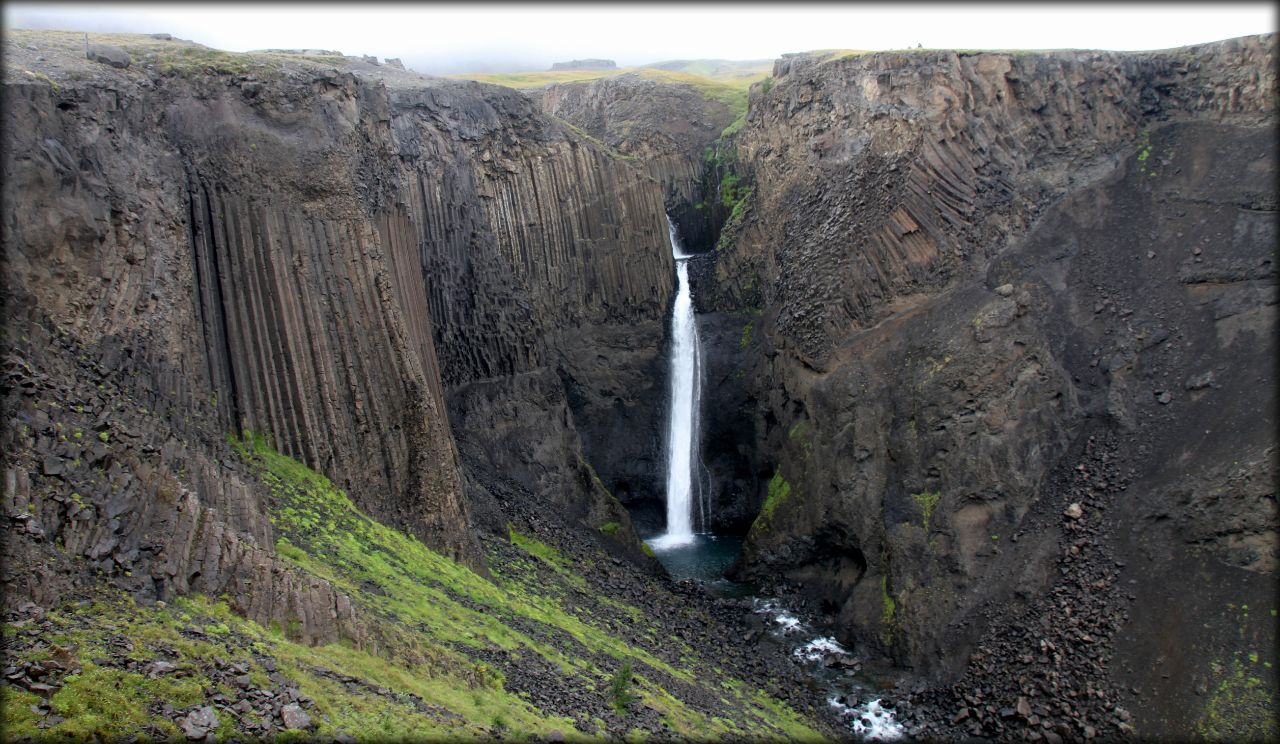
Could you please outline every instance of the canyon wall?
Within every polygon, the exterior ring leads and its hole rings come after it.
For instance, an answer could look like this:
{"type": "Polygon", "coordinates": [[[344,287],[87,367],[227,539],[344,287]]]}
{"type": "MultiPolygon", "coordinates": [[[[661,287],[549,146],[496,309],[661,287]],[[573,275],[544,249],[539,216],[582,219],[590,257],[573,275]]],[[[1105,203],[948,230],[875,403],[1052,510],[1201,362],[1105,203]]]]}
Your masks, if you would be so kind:
{"type": "Polygon", "coordinates": [[[655,70],[620,74],[589,81],[548,85],[542,93],[542,110],[577,127],[635,163],[664,186],[668,210],[689,250],[704,251],[714,246],[727,213],[718,195],[719,175],[709,164],[714,162],[714,148],[719,136],[737,117],[742,94],[731,87],[705,80],[655,70]]]}
{"type": "MultiPolygon", "coordinates": [[[[1091,680],[1105,704],[1140,708],[1140,732],[1190,731],[1207,704],[1190,696],[1187,678],[1209,689],[1241,645],[1275,654],[1256,618],[1242,630],[1219,589],[1230,584],[1238,603],[1271,609],[1277,545],[1274,480],[1275,200],[1275,36],[1264,36],[1154,53],[905,53],[789,55],[776,63],[772,85],[754,88],[746,125],[737,138],[739,168],[755,190],[714,254],[696,260],[695,285],[703,326],[721,350],[709,368],[711,402],[708,443],[732,460],[745,511],[756,514],[737,575],[797,583],[834,623],[841,639],[946,685],[962,678],[992,702],[1039,688],[1015,681],[1018,660],[1042,658],[1052,629],[1067,628],[1053,674],[1091,680]],[[1133,652],[1169,635],[1200,638],[1203,656],[1164,647],[1182,680],[1144,666],[1133,652]],[[1170,603],[1180,594],[1197,596],[1181,614],[1170,603]],[[1145,689],[1141,703],[1120,695],[1132,685],[1145,689]]],[[[956,733],[991,735],[1010,722],[965,715],[949,725],[956,733]]]]}
{"type": "Polygon", "coordinates": [[[389,68],[295,57],[224,55],[181,42],[138,40],[131,69],[119,70],[85,60],[73,34],[6,45],[5,275],[5,504],[16,529],[7,543],[6,587],[15,595],[45,599],[97,572],[146,600],[193,590],[232,597],[236,608],[259,621],[299,622],[306,640],[360,639],[365,634],[344,596],[279,560],[264,503],[271,491],[255,480],[233,448],[240,433],[267,437],[275,449],[328,476],[368,513],[483,571],[473,525],[506,533],[487,484],[506,468],[503,424],[483,420],[495,410],[518,410],[529,428],[525,470],[508,477],[518,497],[561,507],[589,527],[617,521],[623,527],[598,539],[636,560],[645,561],[624,509],[593,477],[566,402],[566,389],[608,409],[637,394],[635,357],[655,356],[673,279],[658,184],[542,115],[518,92],[478,84],[432,80],[389,68]],[[638,338],[631,356],[601,359],[586,338],[638,338]],[[556,446],[536,444],[554,430],[556,446]]]}
{"type": "MultiPolygon", "coordinates": [[[[728,212],[719,195],[719,172],[714,155],[720,134],[737,116],[732,105],[739,94],[731,88],[708,81],[691,82],[687,76],[655,71],[625,73],[589,81],[549,85],[539,94],[543,111],[603,143],[619,160],[631,164],[660,185],[668,212],[687,250],[708,250],[714,245],[728,212]]],[[[665,353],[656,357],[646,350],[670,346],[666,335],[611,333],[577,337],[575,341],[600,349],[599,360],[613,359],[630,367],[631,377],[618,376],[612,408],[608,397],[594,394],[579,385],[570,385],[570,404],[579,425],[586,433],[584,446],[603,483],[627,505],[653,517],[662,513],[664,463],[659,448],[666,433],[657,425],[666,419],[668,365],[665,353]],[[659,414],[658,419],[636,419],[635,396],[627,391],[642,391],[648,406],[659,414]]],[[[600,370],[582,367],[571,373],[574,380],[606,380],[600,370]]]]}

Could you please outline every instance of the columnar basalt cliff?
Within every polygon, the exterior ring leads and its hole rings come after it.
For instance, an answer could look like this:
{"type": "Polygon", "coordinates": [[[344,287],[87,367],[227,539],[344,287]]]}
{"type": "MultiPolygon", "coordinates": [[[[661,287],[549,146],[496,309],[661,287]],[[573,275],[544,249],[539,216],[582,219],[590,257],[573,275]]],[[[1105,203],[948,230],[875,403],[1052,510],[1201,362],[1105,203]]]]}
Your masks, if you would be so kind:
{"type": "Polygon", "coordinates": [[[85,60],[79,34],[20,32],[6,39],[4,227],[4,584],[6,733],[14,736],[271,738],[286,730],[318,738],[379,735],[430,739],[581,736],[810,737],[831,731],[783,653],[762,660],[705,596],[673,584],[644,551],[625,511],[596,475],[581,440],[621,425],[613,450],[657,449],[656,363],[674,279],[661,187],[643,172],[545,115],[515,90],[422,77],[360,60],[220,53],[174,40],[118,37],[135,63],[123,69],[85,60]]]}
{"type": "MultiPolygon", "coordinates": [[[[666,207],[687,250],[706,250],[713,246],[728,212],[718,192],[720,174],[707,155],[716,146],[721,133],[737,116],[732,105],[743,93],[705,80],[697,84],[678,74],[653,70],[621,74],[590,81],[550,85],[540,93],[542,110],[603,143],[620,159],[642,170],[661,187],[666,207]]],[[[667,376],[666,368],[640,349],[667,348],[666,337],[615,333],[578,339],[602,350],[601,360],[612,359],[616,370],[628,364],[634,376],[618,380],[616,403],[610,408],[607,396],[571,395],[570,402],[585,437],[586,452],[605,485],[630,507],[646,503],[660,512],[662,460],[656,451],[644,452],[639,443],[660,444],[663,434],[647,421],[637,422],[626,390],[644,389],[667,376]]],[[[574,378],[602,380],[601,370],[580,369],[574,378]]],[[[653,411],[666,411],[664,397],[648,395],[653,411]]]]}
{"type": "MultiPolygon", "coordinates": [[[[7,430],[6,501],[28,530],[147,595],[164,599],[192,588],[214,595],[226,592],[255,619],[299,620],[315,638],[337,640],[330,615],[349,616],[342,597],[288,588],[288,572],[272,564],[272,529],[223,435],[265,434],[277,450],[327,475],[371,515],[479,568],[468,500],[489,507],[481,483],[507,464],[485,456],[502,434],[493,427],[467,427],[461,462],[446,412],[479,417],[470,386],[485,384],[489,401],[560,428],[560,446],[528,451],[526,467],[558,476],[524,482],[523,494],[599,523],[628,523],[625,511],[593,480],[565,402],[565,383],[611,410],[620,393],[609,372],[634,378],[635,357],[600,361],[586,338],[621,334],[654,340],[637,346],[654,357],[672,281],[660,190],[651,180],[542,116],[517,92],[366,66],[352,73],[301,59],[216,60],[202,75],[155,67],[118,71],[93,64],[90,78],[52,83],[28,73],[22,49],[8,48],[5,251],[8,403],[19,426],[7,430]]],[[[53,575],[27,574],[41,559],[17,542],[6,580],[12,589],[41,597],[57,591],[53,575]]],[[[608,538],[634,559],[644,560],[629,525],[608,538]]],[[[505,520],[489,510],[481,522],[505,534],[505,520]]]]}
{"type": "MultiPolygon", "coordinates": [[[[654,374],[672,282],[672,261],[667,253],[661,189],[637,170],[538,114],[532,103],[512,90],[488,88],[481,116],[471,112],[476,106],[475,85],[440,84],[428,89],[386,78],[393,90],[394,124],[401,156],[427,164],[409,177],[404,190],[418,234],[422,264],[433,281],[428,291],[444,383],[474,502],[483,505],[484,522],[498,530],[505,522],[494,508],[494,494],[537,484],[537,495],[592,526],[616,522],[629,525],[628,514],[600,482],[589,463],[629,462],[634,483],[657,469],[655,453],[662,407],[654,374]],[[459,147],[449,131],[422,127],[420,111],[451,111],[468,146],[459,147]]],[[[632,558],[643,559],[630,528],[621,534],[632,558]]]]}
{"type": "Polygon", "coordinates": [[[743,606],[670,581],[639,541],[623,502],[659,498],[666,370],[662,360],[674,275],[664,211],[703,255],[690,260],[706,369],[705,458],[715,481],[712,528],[747,533],[733,576],[794,592],[890,687],[907,733],[925,738],[1068,739],[1187,736],[1274,739],[1277,504],[1276,36],[1155,52],[787,54],[736,123],[731,90],[654,72],[553,86],[534,96],[495,86],[428,78],[377,61],[299,53],[228,55],[166,37],[119,37],[128,65],[87,60],[78,34],[18,32],[5,40],[3,272],[3,575],[7,650],[20,658],[0,687],[24,731],[111,736],[270,736],[287,727],[331,737],[388,725],[387,735],[508,736],[808,737],[832,731],[792,661],[742,625],[743,606]],[[109,684],[136,691],[129,728],[77,729],[57,695],[109,684]],[[154,659],[119,639],[135,631],[156,642],[154,659]],[[240,696],[216,708],[183,684],[240,696]],[[732,209],[715,190],[733,183],[732,209]]]}
{"type": "MultiPolygon", "coordinates": [[[[1030,724],[1066,737],[1129,730],[1112,708],[1135,708],[1140,732],[1188,731],[1212,718],[1211,702],[1190,695],[1188,679],[1211,689],[1243,646],[1265,657],[1276,653],[1259,620],[1240,621],[1229,608],[1241,603],[1273,613],[1277,530],[1275,494],[1275,37],[1267,35],[1160,53],[961,54],[950,52],[795,55],[778,61],[770,89],[755,89],[737,157],[755,187],[742,218],[700,268],[695,286],[707,325],[741,328],[741,351],[712,362],[713,411],[742,411],[756,431],[738,471],[756,477],[748,496],[759,506],[738,575],[795,580],[831,615],[842,639],[889,655],[898,665],[967,691],[928,699],[951,710],[929,733],[1012,735],[1030,724]],[[1087,680],[1097,695],[1065,712],[1046,702],[1087,680]],[[1176,682],[1134,652],[1154,645],[1179,669],[1176,682]],[[1179,651],[1153,641],[1168,634],[1199,639],[1179,651]],[[991,706],[1012,710],[1019,695],[1035,704],[1003,720],[991,706]],[[716,385],[745,371],[745,386],[716,385]]],[[[742,417],[728,425],[711,420],[712,435],[741,440],[742,417]]]]}
{"type": "Polygon", "coordinates": [[[549,114],[573,124],[636,163],[664,187],[669,210],[690,250],[705,250],[714,245],[727,215],[716,191],[718,184],[708,172],[707,152],[737,116],[742,94],[731,87],[706,81],[688,82],[678,74],[653,70],[620,74],[591,81],[550,85],[542,94],[542,108],[549,114]]]}

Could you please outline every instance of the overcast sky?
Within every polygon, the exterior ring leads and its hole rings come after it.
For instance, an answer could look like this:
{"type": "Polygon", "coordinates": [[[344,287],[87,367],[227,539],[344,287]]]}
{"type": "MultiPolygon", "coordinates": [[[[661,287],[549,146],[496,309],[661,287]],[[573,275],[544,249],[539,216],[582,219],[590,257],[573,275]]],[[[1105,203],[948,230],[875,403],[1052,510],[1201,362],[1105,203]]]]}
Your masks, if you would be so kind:
{"type": "Polygon", "coordinates": [[[1277,30],[1272,3],[1138,4],[927,4],[923,3],[715,4],[408,4],[96,3],[90,4],[5,2],[3,14],[6,28],[51,28],[80,31],[165,32],[222,50],[243,51],[265,48],[319,48],[402,59],[410,68],[437,74],[462,71],[544,69],[553,61],[590,57],[614,59],[622,66],[666,60],[703,58],[766,59],[788,52],[828,48],[877,50],[910,47],[1000,49],[1085,48],[1123,50],[1161,49],[1277,30]]]}

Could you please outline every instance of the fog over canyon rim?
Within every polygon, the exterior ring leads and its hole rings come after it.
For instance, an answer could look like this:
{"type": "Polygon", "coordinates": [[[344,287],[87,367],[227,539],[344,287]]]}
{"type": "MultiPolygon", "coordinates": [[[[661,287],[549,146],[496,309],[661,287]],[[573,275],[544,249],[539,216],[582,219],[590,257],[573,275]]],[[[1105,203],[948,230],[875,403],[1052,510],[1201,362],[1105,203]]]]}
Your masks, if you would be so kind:
{"type": "Polygon", "coordinates": [[[566,60],[554,70],[427,77],[394,60],[315,49],[228,53],[165,35],[11,29],[4,40],[3,569],[5,735],[16,740],[65,738],[578,739],[1274,740],[1276,691],[1276,34],[1267,33],[1157,51],[822,50],[747,62],[705,58],[620,67],[605,59],[566,60]]]}

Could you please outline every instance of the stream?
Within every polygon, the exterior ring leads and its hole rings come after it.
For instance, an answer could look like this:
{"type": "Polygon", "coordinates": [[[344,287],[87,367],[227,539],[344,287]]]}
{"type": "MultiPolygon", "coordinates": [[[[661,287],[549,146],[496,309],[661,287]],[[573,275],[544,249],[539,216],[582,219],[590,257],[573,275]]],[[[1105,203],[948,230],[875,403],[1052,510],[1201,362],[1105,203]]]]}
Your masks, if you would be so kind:
{"type": "Polygon", "coordinates": [[[743,537],[713,535],[705,530],[709,509],[701,459],[700,431],[702,376],[702,356],[687,267],[691,255],[685,252],[668,215],[669,239],[677,271],[677,291],[671,318],[672,342],[669,415],[666,447],[665,531],[643,537],[673,578],[697,580],[712,595],[749,602],[752,613],[762,616],[768,637],[785,648],[795,663],[802,664],[824,691],[827,701],[859,739],[885,741],[901,738],[904,732],[891,711],[880,706],[880,698],[869,697],[869,682],[859,678],[860,661],[832,637],[821,632],[813,621],[775,597],[761,596],[754,586],[730,581],[724,575],[741,552],[743,537]]]}

